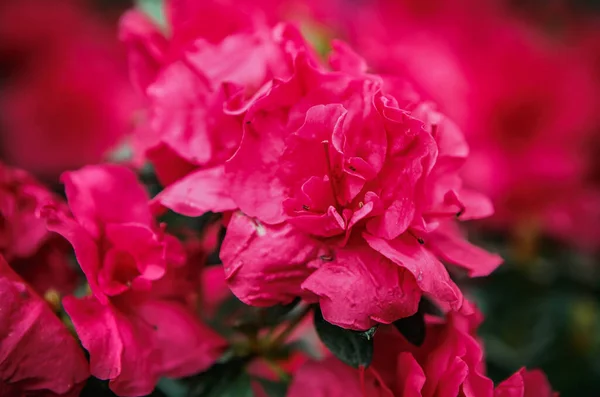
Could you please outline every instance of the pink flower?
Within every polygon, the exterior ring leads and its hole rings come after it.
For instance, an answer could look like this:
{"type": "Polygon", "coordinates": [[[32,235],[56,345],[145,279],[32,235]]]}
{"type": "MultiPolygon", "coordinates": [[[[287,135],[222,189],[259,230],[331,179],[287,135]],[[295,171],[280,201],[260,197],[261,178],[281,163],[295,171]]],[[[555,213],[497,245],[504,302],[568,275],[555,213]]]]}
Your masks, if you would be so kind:
{"type": "Polygon", "coordinates": [[[219,212],[235,209],[235,205],[228,196],[228,187],[224,177],[223,164],[236,150],[241,139],[243,115],[250,103],[268,89],[272,79],[287,78],[291,74],[292,62],[291,55],[305,45],[300,35],[292,26],[280,25],[272,29],[240,11],[208,2],[196,6],[191,2],[173,2],[168,8],[173,36],[169,41],[142,15],[134,11],[125,15],[122,22],[121,37],[129,49],[132,76],[148,103],[147,119],[136,136],[136,150],[143,153],[151,162],[160,180],[166,187],[155,200],[162,205],[189,216],[197,216],[208,211],[219,212]],[[214,23],[226,20],[231,23],[214,23]]]}
{"type": "Polygon", "coordinates": [[[179,242],[157,225],[150,212],[148,195],[131,170],[116,165],[85,166],[80,170],[66,173],[62,176],[72,216],[50,206],[42,209],[50,229],[61,234],[70,241],[93,294],[80,299],[70,296],[64,299],[63,304],[83,345],[89,353],[91,374],[101,379],[109,379],[111,390],[126,397],[150,394],[160,376],[181,377],[197,373],[212,365],[222,352],[225,343],[220,336],[201,323],[194,313],[194,304],[187,299],[187,289],[178,289],[185,284],[187,274],[178,270],[185,260],[185,254],[179,242]]]}
{"type": "Polygon", "coordinates": [[[25,0],[17,2],[4,2],[0,8],[0,54],[10,73],[0,96],[0,121],[2,125],[2,157],[9,163],[48,178],[55,178],[64,170],[77,168],[89,163],[99,162],[115,147],[131,127],[131,115],[138,103],[127,79],[125,59],[109,21],[101,21],[76,0],[51,4],[43,0],[25,0]]]}
{"type": "Polygon", "coordinates": [[[103,303],[107,303],[107,296],[114,296],[131,289],[148,289],[153,281],[164,276],[168,261],[174,265],[183,263],[183,251],[177,240],[163,232],[153,219],[148,203],[149,198],[133,172],[123,167],[114,165],[87,166],[77,171],[63,173],[61,178],[65,186],[68,203],[73,216],[50,206],[43,210],[49,229],[63,235],[72,245],[79,263],[96,298],[103,303]]]}
{"type": "Polygon", "coordinates": [[[4,260],[0,258],[0,394],[4,396],[37,395],[76,395],[89,375],[87,362],[79,345],[66,328],[41,298],[13,272],[4,260]]]}
{"type": "Polygon", "coordinates": [[[581,52],[575,48],[579,44],[565,44],[549,39],[513,16],[501,2],[452,1],[377,0],[363,5],[355,18],[346,18],[340,21],[341,29],[347,31],[351,41],[369,61],[376,72],[400,75],[412,82],[423,97],[434,100],[464,131],[472,151],[462,171],[465,184],[489,196],[497,211],[487,224],[500,229],[535,229],[588,248],[597,244],[595,229],[600,205],[598,190],[588,179],[595,166],[586,153],[597,118],[596,112],[598,97],[594,89],[593,73],[587,65],[598,51],[592,46],[581,52]]]}
{"type": "Polygon", "coordinates": [[[584,66],[570,49],[547,43],[521,27],[507,24],[496,29],[496,34],[489,38],[485,65],[473,64],[478,73],[472,73],[473,94],[472,113],[462,121],[473,149],[473,155],[465,167],[464,174],[466,183],[488,194],[496,204],[497,212],[491,220],[494,226],[534,227],[552,235],[573,241],[590,239],[586,234],[593,235],[592,230],[583,230],[582,226],[594,211],[594,203],[599,204],[598,198],[589,192],[590,187],[587,179],[591,164],[584,153],[595,116],[590,77],[584,66]],[[498,77],[490,80],[489,75],[498,77]]]}
{"type": "Polygon", "coordinates": [[[234,215],[229,225],[221,254],[230,288],[243,302],[260,306],[289,301],[296,295],[320,301],[325,318],[335,324],[352,329],[366,329],[377,323],[389,323],[414,313],[422,292],[431,295],[455,308],[461,307],[462,295],[435,254],[451,263],[467,268],[472,275],[486,275],[499,265],[500,258],[468,244],[452,224],[454,218],[475,219],[492,214],[492,206],[486,198],[463,187],[458,171],[469,153],[465,141],[457,127],[425,102],[412,102],[416,94],[389,80],[365,73],[366,63],[342,43],[335,43],[331,62],[339,71],[327,71],[301,52],[296,58],[294,75],[286,81],[276,82],[270,90],[251,105],[245,117],[244,134],[239,148],[225,166],[230,196],[244,214],[234,215]]]}

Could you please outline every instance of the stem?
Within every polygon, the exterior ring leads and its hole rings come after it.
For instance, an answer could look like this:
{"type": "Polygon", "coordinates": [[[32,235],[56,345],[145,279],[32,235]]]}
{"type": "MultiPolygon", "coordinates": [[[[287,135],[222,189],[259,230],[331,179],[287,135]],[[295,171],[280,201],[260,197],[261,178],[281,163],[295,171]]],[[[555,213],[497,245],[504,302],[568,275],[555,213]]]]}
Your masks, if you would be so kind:
{"type": "Polygon", "coordinates": [[[264,359],[266,363],[273,372],[278,376],[279,380],[286,382],[290,379],[290,376],[286,373],[284,369],[275,362],[267,358],[264,359]]]}
{"type": "Polygon", "coordinates": [[[273,339],[269,345],[272,347],[277,347],[284,343],[285,341],[290,335],[307,314],[310,312],[311,308],[308,304],[302,308],[294,318],[292,318],[284,330],[278,335],[273,339]]]}

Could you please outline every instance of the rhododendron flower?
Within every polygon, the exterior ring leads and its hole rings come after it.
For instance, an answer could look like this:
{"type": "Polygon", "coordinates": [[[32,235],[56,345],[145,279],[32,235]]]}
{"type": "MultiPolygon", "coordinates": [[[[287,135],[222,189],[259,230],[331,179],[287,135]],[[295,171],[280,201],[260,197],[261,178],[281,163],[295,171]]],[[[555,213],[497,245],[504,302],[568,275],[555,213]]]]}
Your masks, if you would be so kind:
{"type": "Polygon", "coordinates": [[[221,337],[199,322],[183,291],[175,289],[183,284],[176,279],[187,275],[176,270],[185,262],[185,254],[178,241],[165,233],[155,222],[150,212],[148,195],[132,171],[119,165],[86,166],[80,170],[64,173],[62,178],[72,216],[50,206],[43,209],[49,228],[61,234],[70,241],[93,294],[82,298],[66,297],[63,304],[83,345],[90,354],[91,373],[101,379],[110,379],[111,389],[122,396],[136,396],[150,394],[160,376],[181,377],[199,372],[210,366],[222,352],[224,342],[221,337]]]}
{"type": "Polygon", "coordinates": [[[87,166],[77,171],[67,172],[62,175],[61,179],[65,185],[66,193],[72,216],[51,206],[43,209],[49,229],[63,235],[72,244],[79,263],[95,296],[103,303],[107,303],[107,296],[114,296],[131,289],[148,289],[152,281],[160,278],[164,275],[168,262],[174,265],[183,264],[183,249],[175,238],[165,233],[152,217],[148,203],[148,195],[131,170],[117,165],[105,165],[101,166],[87,166]]]}
{"type": "Polygon", "coordinates": [[[88,364],[78,343],[47,304],[24,282],[11,269],[4,260],[0,258],[0,396],[49,395],[77,396],[84,382],[89,377],[88,364]]]}
{"type": "Polygon", "coordinates": [[[288,80],[274,83],[270,91],[251,105],[245,117],[244,133],[239,149],[225,165],[229,194],[244,214],[235,215],[230,222],[221,253],[230,287],[239,298],[248,304],[265,305],[289,301],[296,295],[320,300],[324,317],[334,324],[356,329],[366,329],[378,322],[389,323],[414,313],[422,292],[431,295],[455,308],[461,307],[462,295],[434,253],[454,264],[467,268],[472,275],[486,275],[500,263],[500,258],[468,245],[448,222],[455,218],[474,219],[489,215],[492,211],[491,203],[482,196],[463,188],[457,173],[469,151],[460,132],[452,123],[426,103],[410,103],[414,95],[377,76],[365,73],[365,63],[342,43],[336,43],[332,63],[340,71],[327,71],[301,52],[296,58],[294,75],[288,80]],[[396,97],[383,90],[389,85],[396,97]]]}
{"type": "Polygon", "coordinates": [[[185,13],[187,2],[173,3],[169,11],[173,36],[169,42],[142,14],[132,11],[123,18],[121,36],[129,48],[132,76],[148,102],[147,120],[141,125],[136,138],[136,150],[145,154],[152,163],[161,183],[167,187],[155,200],[163,205],[187,216],[197,216],[208,211],[220,212],[237,208],[226,193],[227,187],[222,164],[237,150],[242,132],[243,114],[251,102],[269,88],[273,78],[287,78],[291,73],[293,53],[304,47],[304,42],[298,31],[291,26],[279,25],[272,29],[247,16],[244,23],[235,16],[242,11],[233,11],[234,17],[230,19],[231,9],[208,2],[193,7],[185,13]],[[232,25],[215,25],[215,21],[230,20],[232,25]],[[190,19],[199,25],[190,25],[190,19]]]}
{"type": "Polygon", "coordinates": [[[58,176],[62,171],[100,161],[109,154],[131,128],[132,112],[139,104],[128,80],[125,58],[110,22],[99,19],[80,1],[62,1],[54,4],[43,0],[24,0],[20,1],[4,1],[0,7],[0,54],[3,71],[8,71],[8,78],[3,81],[0,97],[0,113],[2,152],[3,159],[9,163],[50,179],[58,176]]]}

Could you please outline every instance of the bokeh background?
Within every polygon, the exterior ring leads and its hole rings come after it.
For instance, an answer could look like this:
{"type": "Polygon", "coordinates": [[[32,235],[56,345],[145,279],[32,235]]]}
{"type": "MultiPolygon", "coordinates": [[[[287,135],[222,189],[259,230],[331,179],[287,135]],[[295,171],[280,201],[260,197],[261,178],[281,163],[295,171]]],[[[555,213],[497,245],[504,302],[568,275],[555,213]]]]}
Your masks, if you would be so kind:
{"type": "MultiPolygon", "coordinates": [[[[493,219],[469,225],[465,231],[473,241],[503,254],[506,264],[488,278],[471,281],[457,277],[487,316],[480,333],[486,346],[489,373],[496,382],[505,378],[522,366],[543,368],[554,387],[565,397],[600,396],[600,1],[584,0],[280,0],[239,0],[236,5],[261,10],[270,21],[294,20],[323,54],[327,54],[330,38],[343,38],[367,59],[373,72],[401,74],[413,82],[422,95],[436,102],[468,136],[472,156],[463,173],[466,183],[489,194],[497,209],[493,219]]],[[[123,11],[135,4],[129,0],[0,0],[0,159],[6,163],[26,169],[50,185],[57,186],[61,171],[103,161],[133,162],[127,147],[143,104],[129,83],[125,53],[118,36],[118,20],[123,11]]],[[[160,22],[162,17],[160,0],[146,0],[135,3],[160,22]]]]}

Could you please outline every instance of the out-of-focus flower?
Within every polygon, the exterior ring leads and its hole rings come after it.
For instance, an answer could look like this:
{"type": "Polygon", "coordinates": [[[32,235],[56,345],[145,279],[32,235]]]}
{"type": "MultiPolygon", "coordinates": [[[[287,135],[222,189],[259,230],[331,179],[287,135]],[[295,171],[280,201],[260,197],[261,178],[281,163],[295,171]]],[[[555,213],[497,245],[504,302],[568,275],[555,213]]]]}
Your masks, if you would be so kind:
{"type": "Polygon", "coordinates": [[[13,272],[4,259],[0,259],[0,395],[7,396],[42,395],[55,396],[76,396],[89,376],[88,365],[82,350],[77,342],[44,300],[39,297],[28,285],[13,272]]]}
{"type": "Polygon", "coordinates": [[[7,74],[3,76],[0,104],[1,155],[5,161],[49,179],[58,176],[63,170],[76,168],[102,160],[121,140],[130,129],[137,100],[128,80],[124,54],[119,46],[114,26],[98,18],[79,1],[48,2],[43,0],[4,1],[0,6],[0,69],[7,74]]]}
{"type": "Polygon", "coordinates": [[[486,275],[501,262],[497,256],[477,251],[477,260],[471,255],[477,250],[459,238],[454,229],[441,226],[454,218],[475,219],[489,215],[493,208],[484,197],[463,188],[457,172],[467,156],[468,149],[460,132],[450,121],[425,102],[412,103],[415,94],[375,75],[365,74],[365,62],[340,42],[330,60],[336,71],[327,71],[300,53],[296,58],[294,75],[288,80],[274,84],[273,88],[250,107],[245,119],[244,134],[240,147],[225,166],[230,195],[245,215],[234,215],[229,225],[221,253],[230,287],[242,301],[256,305],[267,305],[291,300],[294,296],[319,297],[325,319],[340,326],[364,330],[378,322],[389,323],[415,312],[421,293],[430,294],[456,308],[461,306],[462,296],[433,252],[449,252],[443,259],[468,269],[475,275],[486,275]],[[390,86],[396,97],[386,92],[384,86],[390,86]]]}
{"type": "Polygon", "coordinates": [[[422,96],[436,102],[444,113],[449,114],[464,131],[471,148],[471,154],[463,172],[466,184],[488,195],[497,210],[489,224],[506,229],[536,228],[552,235],[589,246],[593,242],[600,204],[597,188],[590,184],[588,177],[594,166],[586,152],[597,117],[594,111],[597,100],[586,59],[595,51],[588,51],[584,56],[558,41],[551,41],[540,32],[525,25],[507,11],[502,2],[382,0],[360,5],[359,18],[342,20],[340,26],[379,73],[399,74],[413,82],[422,96]],[[362,34],[369,27],[369,35],[362,34]]]}
{"type": "Polygon", "coordinates": [[[44,220],[39,218],[39,212],[44,206],[49,204],[62,205],[60,199],[37,181],[25,171],[0,164],[0,252],[7,260],[13,269],[23,278],[41,295],[51,289],[63,294],[70,293],[75,289],[77,279],[75,271],[68,265],[70,250],[68,244],[61,238],[48,231],[44,220]]]}
{"type": "Polygon", "coordinates": [[[183,283],[178,278],[187,276],[185,272],[178,272],[177,267],[184,264],[185,254],[178,240],[164,232],[151,215],[147,194],[133,172],[121,166],[105,165],[101,166],[87,166],[77,171],[67,172],[62,175],[72,216],[59,209],[48,206],[42,211],[51,230],[61,234],[70,241],[93,294],[79,299],[71,296],[64,299],[63,304],[83,345],[90,354],[91,373],[101,379],[110,379],[110,388],[119,395],[134,396],[150,394],[160,376],[181,377],[197,373],[211,366],[222,352],[225,342],[220,336],[199,321],[194,312],[195,306],[187,299],[186,292],[178,289],[183,283]]]}
{"type": "Polygon", "coordinates": [[[51,234],[47,229],[44,221],[39,219],[38,212],[44,205],[55,202],[55,196],[46,188],[38,182],[25,171],[3,165],[0,165],[0,212],[2,219],[1,225],[2,227],[0,243],[0,248],[4,257],[10,260],[14,258],[23,258],[33,255],[47,241],[51,234]]]}

